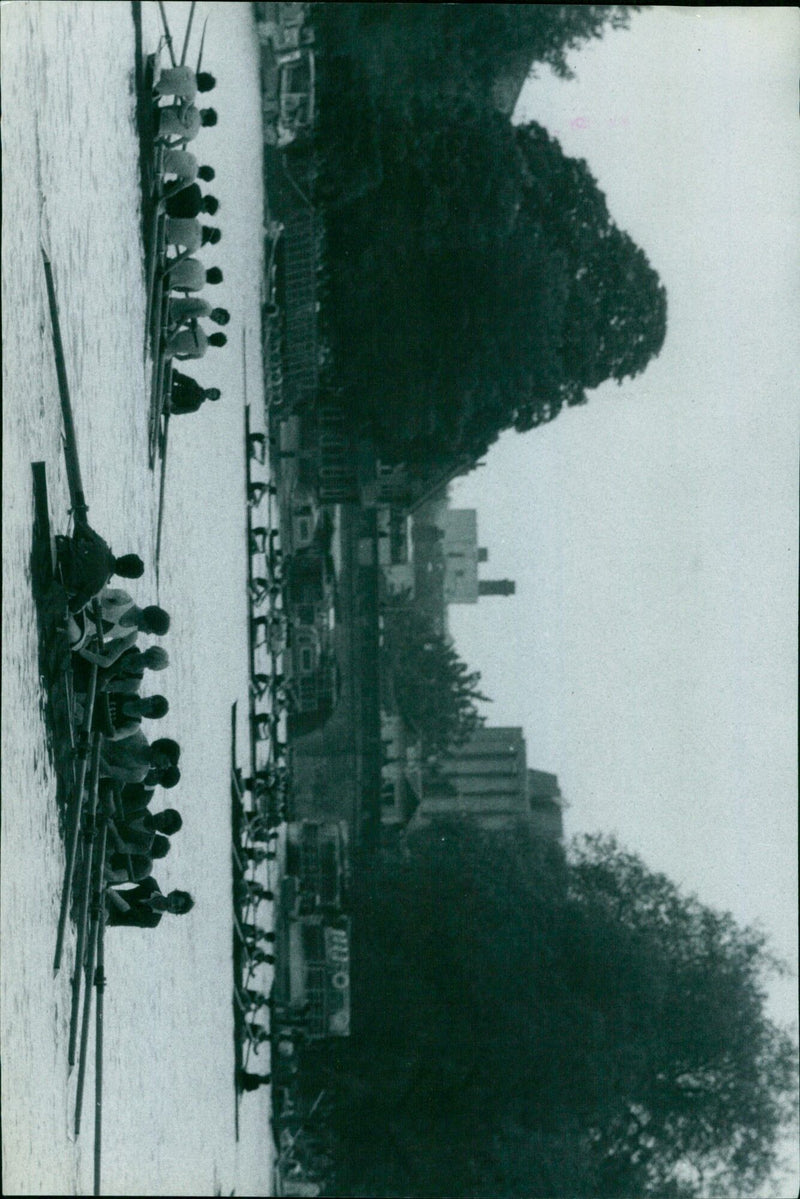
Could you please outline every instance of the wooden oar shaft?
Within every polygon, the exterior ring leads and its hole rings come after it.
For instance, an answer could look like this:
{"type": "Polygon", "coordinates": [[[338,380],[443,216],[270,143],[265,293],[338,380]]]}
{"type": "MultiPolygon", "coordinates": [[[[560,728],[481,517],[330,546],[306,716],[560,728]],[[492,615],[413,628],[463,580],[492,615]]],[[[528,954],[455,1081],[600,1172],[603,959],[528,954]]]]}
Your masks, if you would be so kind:
{"type": "Polygon", "coordinates": [[[172,37],[169,28],[164,7],[162,0],[158,0],[158,5],[165,33],[166,41],[171,61],[173,67],[177,65],[172,44],[172,37]]]}
{"type": "Polygon", "coordinates": [[[107,823],[104,818],[102,825],[100,846],[95,877],[94,895],[99,909],[93,916],[89,952],[85,968],[85,988],[76,1097],[74,1133],[77,1137],[80,1132],[88,1041],[88,1036],[92,1002],[92,989],[97,953],[100,923],[105,921],[104,896],[104,880],[107,828],[107,823]]]}
{"type": "MultiPolygon", "coordinates": [[[[70,901],[81,821],[84,788],[88,761],[88,749],[81,745],[78,779],[73,804],[74,811],[71,838],[68,850],[64,886],[63,886],[54,961],[54,970],[58,970],[60,966],[68,911],[70,901]]],[[[97,681],[98,667],[93,663],[90,679],[82,730],[82,741],[89,736],[93,715],[97,681]]]]}
{"type": "Polygon", "coordinates": [[[99,928],[97,952],[97,965],[95,973],[95,987],[97,991],[96,1014],[95,1067],[95,1116],[94,1139],[94,1195],[98,1197],[101,1193],[102,1113],[103,1057],[103,1033],[105,978],[104,971],[104,940],[105,920],[101,919],[99,928]]]}
{"type": "Polygon", "coordinates": [[[185,63],[190,35],[195,12],[196,4],[194,0],[191,4],[183,45],[181,54],[180,65],[184,65],[185,63]]]}
{"type": "MultiPolygon", "coordinates": [[[[169,430],[170,414],[168,409],[164,418],[164,429],[161,450],[161,466],[158,507],[155,556],[155,565],[157,584],[160,578],[160,560],[163,524],[166,480],[168,434],[169,430]]],[[[169,389],[171,385],[168,377],[165,390],[169,389]]],[[[171,363],[170,365],[170,377],[171,375],[171,363]]]]}
{"type": "MultiPolygon", "coordinates": [[[[112,789],[112,799],[113,819],[117,822],[124,823],[124,815],[121,798],[117,791],[112,789]]],[[[135,882],[132,858],[130,853],[126,851],[125,856],[130,881],[135,882]]]]}
{"type": "Polygon", "coordinates": [[[203,26],[196,70],[196,74],[200,74],[205,38],[206,30],[208,22],[208,18],[206,18],[203,26]]]}
{"type": "Polygon", "coordinates": [[[73,510],[78,517],[85,519],[87,508],[83,491],[68,382],[66,373],[65,358],[51,263],[43,248],[42,253],[51,320],[56,369],[64,429],[66,466],[73,510]]]}
{"type": "MultiPolygon", "coordinates": [[[[93,823],[91,833],[87,838],[86,853],[83,875],[83,885],[82,904],[76,951],[75,969],[73,974],[68,1061],[70,1068],[74,1065],[83,970],[83,963],[89,908],[92,890],[92,870],[95,833],[93,823]]],[[[90,816],[93,822],[96,814],[100,761],[100,741],[99,736],[95,741],[92,754],[91,775],[89,796],[90,816]]]]}

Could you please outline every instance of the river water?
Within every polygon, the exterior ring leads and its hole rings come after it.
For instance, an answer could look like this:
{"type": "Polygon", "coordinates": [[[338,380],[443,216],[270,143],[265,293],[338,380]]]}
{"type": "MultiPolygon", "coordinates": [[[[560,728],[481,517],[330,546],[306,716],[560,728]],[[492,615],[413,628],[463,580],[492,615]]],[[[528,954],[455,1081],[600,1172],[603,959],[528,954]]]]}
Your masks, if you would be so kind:
{"type": "MultiPolygon", "coordinates": [[[[145,308],[133,75],[136,35],[128,3],[57,3],[2,6],[4,209],[2,277],[3,388],[2,897],[2,1118],[4,1190],[10,1194],[91,1194],[93,1089],[90,1063],[81,1137],[70,1135],[75,1091],[66,1061],[74,930],[68,933],[64,964],[55,978],[52,968],[64,858],[41,711],[29,566],[32,526],[31,461],[46,461],[54,527],[65,528],[68,498],[61,448],[61,423],[40,247],[45,242],[53,262],[82,470],[91,521],[118,553],[134,551],[153,563],[159,479],[147,467],[149,361],[143,357],[145,308]]],[[[158,876],[164,890],[180,885],[194,892],[196,907],[185,919],[166,918],[157,930],[110,930],[106,942],[103,1194],[270,1193],[269,1096],[265,1089],[242,1098],[240,1140],[234,1131],[229,784],[231,703],[246,707],[247,668],[243,429],[245,369],[249,402],[261,411],[259,312],[263,206],[257,51],[250,4],[197,4],[189,61],[195,61],[202,23],[209,17],[203,64],[217,76],[218,128],[202,132],[195,144],[201,159],[215,165],[223,240],[205,262],[222,266],[226,278],[213,297],[232,311],[228,346],[200,363],[196,378],[223,389],[222,402],[171,423],[159,601],[171,612],[170,667],[157,679],[172,708],[158,730],[182,743],[182,782],[169,797],[183,813],[184,826],[158,876]]],[[[143,51],[155,50],[161,30],[156,4],[142,4],[143,51]]],[[[181,45],[189,5],[165,6],[176,43],[181,45]]],[[[155,602],[155,579],[151,571],[130,588],[140,603],[155,602]]]]}

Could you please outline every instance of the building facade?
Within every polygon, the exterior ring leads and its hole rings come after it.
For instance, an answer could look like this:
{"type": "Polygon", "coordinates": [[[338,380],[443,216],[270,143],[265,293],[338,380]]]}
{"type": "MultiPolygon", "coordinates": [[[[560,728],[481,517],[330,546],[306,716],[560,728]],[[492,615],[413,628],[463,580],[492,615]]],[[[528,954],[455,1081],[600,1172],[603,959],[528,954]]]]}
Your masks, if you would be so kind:
{"type": "Polygon", "coordinates": [[[505,830],[523,823],[538,836],[560,841],[563,836],[563,800],[556,775],[528,769],[525,740],[521,728],[505,726],[492,728],[484,726],[463,746],[457,748],[440,764],[436,776],[425,777],[422,801],[413,820],[424,823],[438,817],[460,816],[472,819],[488,830],[505,830]]]}

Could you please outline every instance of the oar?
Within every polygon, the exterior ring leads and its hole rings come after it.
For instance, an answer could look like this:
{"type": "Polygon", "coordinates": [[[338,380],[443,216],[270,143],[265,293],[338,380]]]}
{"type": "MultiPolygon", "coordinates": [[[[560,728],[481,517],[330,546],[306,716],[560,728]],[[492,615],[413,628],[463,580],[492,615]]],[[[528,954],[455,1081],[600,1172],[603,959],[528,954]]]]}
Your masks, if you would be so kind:
{"type": "Polygon", "coordinates": [[[194,1],[191,4],[190,11],[182,49],[180,65],[184,65],[188,48],[188,44],[194,16],[196,5],[194,1]]]}
{"type": "MultiPolygon", "coordinates": [[[[79,742],[79,754],[80,760],[78,780],[74,804],[75,812],[71,839],[68,851],[65,878],[60,909],[54,965],[56,972],[60,967],[65,930],[73,879],[81,817],[82,804],[89,752],[89,740],[94,711],[98,669],[97,664],[92,664],[82,732],[79,742]]],[[[95,599],[93,603],[93,616],[99,648],[103,649],[102,616],[99,600],[95,599]]]]}
{"type": "Polygon", "coordinates": [[[84,866],[84,886],[76,952],[75,969],[72,982],[72,993],[68,1055],[68,1062],[70,1070],[74,1065],[81,991],[86,935],[90,902],[92,891],[92,872],[95,832],[94,821],[97,809],[97,794],[99,782],[100,756],[100,737],[95,740],[92,756],[90,789],[89,796],[91,828],[86,838],[86,860],[84,866]]]}
{"type": "Polygon", "coordinates": [[[65,454],[68,482],[70,488],[73,513],[80,519],[85,520],[88,509],[85,500],[80,473],[76,439],[65,362],[65,357],[61,333],[57,302],[50,259],[42,247],[42,253],[51,320],[56,368],[64,428],[65,454]]]}
{"type": "Polygon", "coordinates": [[[158,586],[160,571],[160,558],[163,522],[166,475],[167,459],[167,449],[170,414],[168,409],[165,415],[162,449],[161,468],[156,537],[155,560],[156,581],[158,586]]]}
{"type": "Polygon", "coordinates": [[[104,883],[107,828],[107,819],[102,818],[100,847],[95,878],[94,894],[98,910],[93,914],[89,952],[85,968],[86,981],[82,1023],[76,1097],[74,1132],[77,1138],[80,1132],[88,1041],[88,1036],[92,1002],[92,984],[95,974],[100,925],[105,922],[105,900],[104,883]]]}
{"type": "Polygon", "coordinates": [[[314,1113],[326,1093],[324,1089],[319,1095],[305,1117],[303,1119],[297,1131],[285,1147],[279,1154],[277,1165],[280,1168],[284,1159],[290,1152],[296,1142],[308,1125],[314,1113]]]}
{"type": "Polygon", "coordinates": [[[168,48],[171,61],[173,67],[177,65],[173,50],[172,37],[169,28],[164,7],[162,0],[158,0],[158,4],[162,21],[164,27],[166,44],[168,48]]]}
{"type": "Polygon", "coordinates": [[[64,885],[62,892],[54,964],[55,972],[60,968],[67,915],[69,908],[81,820],[83,797],[89,754],[87,739],[90,731],[93,714],[98,672],[97,664],[93,664],[90,679],[79,749],[80,766],[73,805],[74,811],[72,833],[68,851],[64,885]]]}
{"type": "Polygon", "coordinates": [[[200,73],[203,51],[205,36],[208,21],[208,17],[205,20],[201,37],[201,41],[196,69],[196,75],[200,73]]]}
{"type": "MultiPolygon", "coordinates": [[[[156,300],[156,288],[162,289],[163,296],[163,281],[158,268],[165,253],[166,215],[160,211],[157,205],[153,219],[151,249],[151,256],[148,265],[147,298],[145,327],[146,331],[145,355],[148,347],[152,348],[154,320],[154,311],[156,300]]],[[[159,332],[161,320],[159,312],[158,320],[159,332]]]]}
{"type": "Polygon", "coordinates": [[[97,991],[96,1015],[95,1062],[95,1117],[94,1140],[94,1195],[98,1197],[101,1193],[102,1104],[103,1060],[103,1032],[105,977],[104,972],[104,942],[105,918],[100,921],[97,950],[97,965],[95,975],[95,987],[97,991]]]}

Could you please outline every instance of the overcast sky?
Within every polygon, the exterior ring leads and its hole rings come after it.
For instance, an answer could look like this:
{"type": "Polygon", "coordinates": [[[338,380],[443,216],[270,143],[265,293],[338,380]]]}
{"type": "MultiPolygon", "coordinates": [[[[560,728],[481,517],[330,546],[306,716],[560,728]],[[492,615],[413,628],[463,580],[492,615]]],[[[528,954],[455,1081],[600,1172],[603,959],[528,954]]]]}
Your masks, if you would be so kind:
{"type": "MultiPolygon", "coordinates": [[[[586,158],[616,220],[644,249],[668,290],[669,316],[665,347],[641,377],[591,393],[588,406],[563,413],[547,428],[501,437],[480,469],[453,485],[453,505],[477,507],[479,539],[490,551],[482,577],[515,577],[518,595],[451,609],[450,627],[461,655],[482,672],[489,723],[524,726],[530,766],[557,772],[568,801],[567,833],[607,830],[704,900],[767,927],[780,951],[797,966],[796,650],[800,208],[797,96],[800,26],[796,9],[707,9],[666,7],[635,14],[628,31],[612,32],[570,58],[577,80],[564,83],[545,70],[524,91],[514,119],[535,119],[558,137],[567,155],[586,158]]],[[[774,1013],[795,1020],[797,982],[773,988],[774,1013]]]]}

